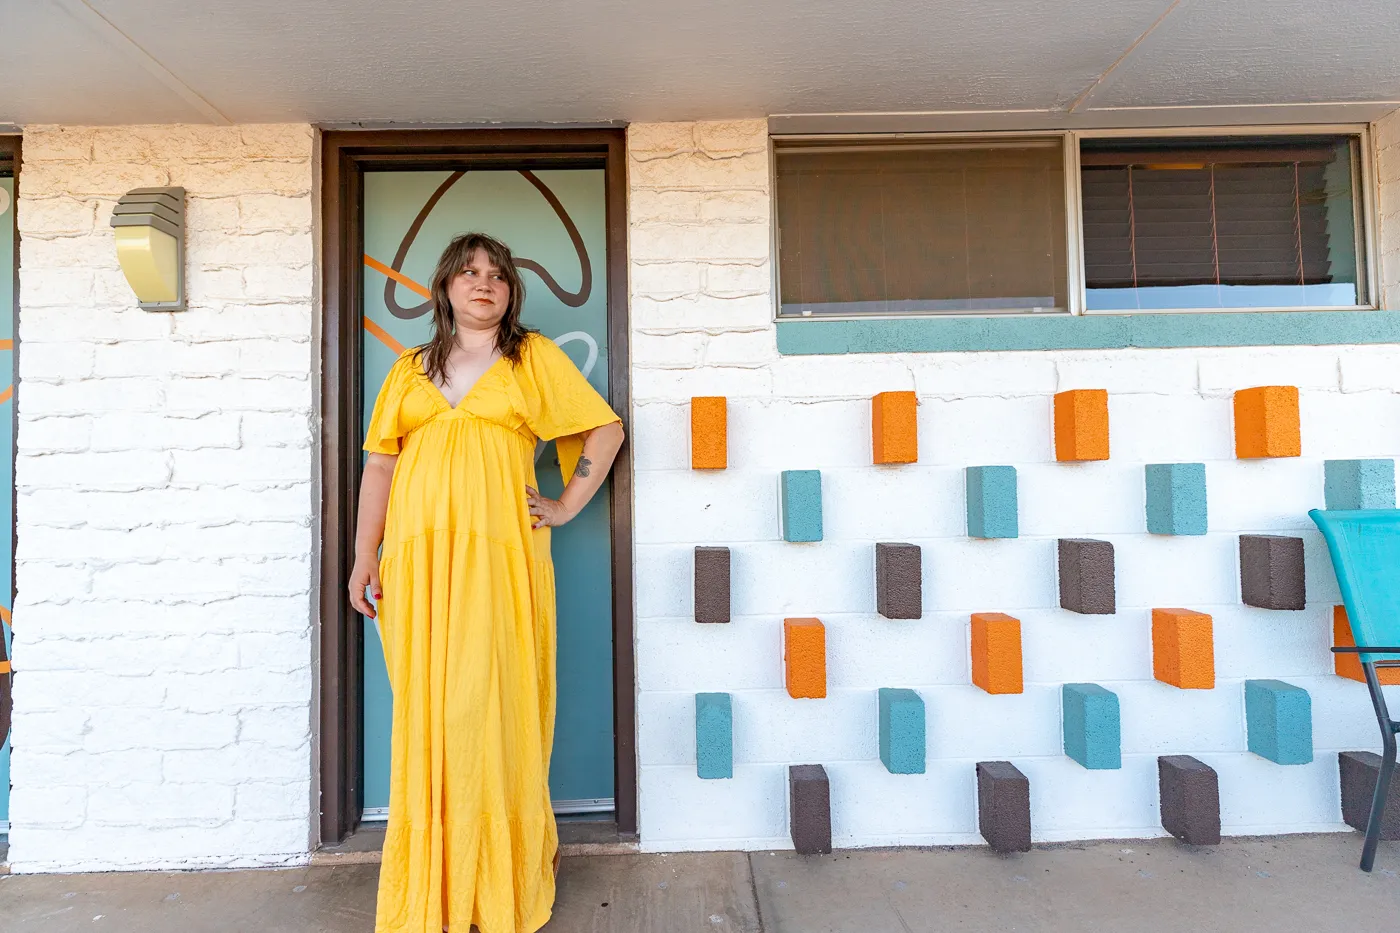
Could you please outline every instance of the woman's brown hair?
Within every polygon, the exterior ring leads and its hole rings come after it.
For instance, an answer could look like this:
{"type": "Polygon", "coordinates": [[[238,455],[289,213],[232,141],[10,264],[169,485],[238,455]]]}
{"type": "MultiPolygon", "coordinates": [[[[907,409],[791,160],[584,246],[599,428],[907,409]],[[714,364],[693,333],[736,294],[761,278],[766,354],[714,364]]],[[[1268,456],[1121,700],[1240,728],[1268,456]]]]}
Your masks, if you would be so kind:
{"type": "Polygon", "coordinates": [[[484,233],[472,232],[455,236],[440,256],[431,280],[432,307],[432,334],[429,341],[416,349],[417,358],[421,360],[425,375],[435,382],[444,382],[447,360],[455,342],[455,318],[448,295],[449,284],[462,270],[478,250],[483,251],[491,263],[499,269],[509,288],[508,308],[499,323],[495,344],[502,356],[514,364],[519,364],[524,340],[532,332],[520,322],[525,296],[525,285],[515,265],[510,248],[499,240],[484,233]]]}

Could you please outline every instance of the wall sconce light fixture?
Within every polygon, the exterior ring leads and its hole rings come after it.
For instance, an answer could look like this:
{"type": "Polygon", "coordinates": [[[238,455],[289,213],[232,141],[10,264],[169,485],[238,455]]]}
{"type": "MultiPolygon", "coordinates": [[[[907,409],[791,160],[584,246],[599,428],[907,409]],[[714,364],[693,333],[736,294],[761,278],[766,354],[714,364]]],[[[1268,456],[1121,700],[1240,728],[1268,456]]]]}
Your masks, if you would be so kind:
{"type": "Polygon", "coordinates": [[[178,187],[135,188],[119,199],[110,221],[115,233],[118,261],[143,310],[180,311],[186,309],[185,282],[185,189],[178,187]]]}

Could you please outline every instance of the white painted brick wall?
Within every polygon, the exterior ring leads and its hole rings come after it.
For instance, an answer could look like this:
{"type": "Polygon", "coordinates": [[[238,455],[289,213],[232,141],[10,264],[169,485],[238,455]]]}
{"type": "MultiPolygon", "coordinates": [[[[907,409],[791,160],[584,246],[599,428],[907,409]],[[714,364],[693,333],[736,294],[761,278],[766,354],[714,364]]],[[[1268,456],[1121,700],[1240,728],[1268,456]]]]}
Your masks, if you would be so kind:
{"type": "MultiPolygon", "coordinates": [[[[636,585],[641,832],[644,846],[656,850],[787,847],[786,765],[820,761],[831,776],[834,841],[838,846],[977,843],[973,763],[1011,758],[1030,776],[1036,838],[1050,840],[1159,835],[1155,756],[1193,753],[1219,770],[1225,831],[1234,834],[1341,829],[1335,753],[1379,745],[1364,687],[1331,674],[1331,606],[1339,599],[1323,544],[1304,513],[1322,504],[1322,459],[1400,456],[1400,349],[1396,346],[778,357],[773,317],[768,161],[765,122],[634,125],[629,131],[634,463],[636,468],[636,585]],[[1313,696],[1316,757],[1313,765],[1281,768],[1246,751],[1242,681],[1261,677],[1287,678],[1313,696]],[[1240,605],[1236,537],[1241,531],[1301,534],[1306,540],[1309,605],[1300,612],[1269,612],[1240,605]],[[1214,614],[1218,687],[1210,692],[1179,691],[1151,679],[1150,608],[1182,604],[1214,614]],[[1061,754],[1059,686],[1070,681],[1097,681],[1120,693],[1125,767],[1115,772],[1088,772],[1061,754]],[[1300,386],[1304,457],[1246,463],[1233,459],[1232,392],[1268,382],[1300,386]],[[1146,535],[1142,465],[1176,461],[1207,462],[1210,535],[1175,539],[1146,535]],[[1099,535],[1116,545],[1120,611],[1112,617],[1079,616],[1058,608],[1054,538],[1099,535]],[[990,697],[969,684],[969,612],[1011,611],[1023,620],[1026,694],[990,697]],[[1114,458],[1097,464],[1054,463],[1050,396],[1080,386],[1109,389],[1114,458]],[[928,773],[889,776],[877,759],[876,691],[881,686],[912,687],[925,699],[928,716],[928,773]],[[1006,463],[1019,468],[1021,539],[977,542],[964,537],[963,466],[1006,463]],[[925,616],[919,621],[888,621],[874,614],[873,547],[882,540],[909,541],[924,547],[925,616]],[[782,687],[781,618],[816,615],[828,624],[828,700],[791,700],[782,687]],[[894,388],[919,392],[920,463],[896,468],[870,466],[870,396],[894,388]],[[735,779],[700,781],[694,770],[693,693],[722,690],[734,694],[735,779]],[[798,467],[823,470],[826,540],[817,546],[782,543],[777,522],[777,473],[798,467]],[[734,622],[701,627],[692,621],[691,552],[697,543],[732,547],[734,622]],[[689,397],[728,395],[730,468],[722,472],[689,471],[689,397]]],[[[1377,127],[1385,305],[1400,308],[1400,114],[1377,127]]]]}
{"type": "Polygon", "coordinates": [[[17,463],[18,535],[10,863],[15,872],[283,864],[305,860],[311,839],[313,486],[319,465],[313,449],[313,132],[307,126],[26,127],[18,218],[22,241],[20,337],[23,343],[17,463]],[[116,263],[109,218],[117,197],[138,185],[182,185],[188,190],[188,311],[176,315],[140,311],[116,263]]]}

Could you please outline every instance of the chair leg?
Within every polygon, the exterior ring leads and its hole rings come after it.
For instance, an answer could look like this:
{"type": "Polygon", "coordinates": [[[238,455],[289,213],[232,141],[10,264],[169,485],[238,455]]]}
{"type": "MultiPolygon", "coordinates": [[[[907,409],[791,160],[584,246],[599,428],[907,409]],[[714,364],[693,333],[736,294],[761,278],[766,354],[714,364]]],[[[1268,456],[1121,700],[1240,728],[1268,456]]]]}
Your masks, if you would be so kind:
{"type": "Polygon", "coordinates": [[[1373,663],[1363,661],[1363,669],[1382,732],[1383,750],[1382,759],[1367,825],[1360,866],[1362,871],[1370,872],[1373,867],[1379,840],[1390,781],[1395,768],[1397,755],[1395,727],[1389,716],[1373,663]]]}

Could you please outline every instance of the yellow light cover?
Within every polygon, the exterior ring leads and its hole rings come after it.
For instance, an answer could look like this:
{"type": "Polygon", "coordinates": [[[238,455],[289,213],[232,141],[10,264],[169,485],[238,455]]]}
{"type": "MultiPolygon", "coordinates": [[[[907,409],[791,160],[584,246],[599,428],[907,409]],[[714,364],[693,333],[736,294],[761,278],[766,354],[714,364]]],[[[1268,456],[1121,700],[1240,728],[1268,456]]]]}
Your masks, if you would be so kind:
{"type": "Polygon", "coordinates": [[[175,237],[149,226],[122,226],[114,228],[118,261],[128,282],[139,300],[144,303],[173,302],[178,299],[178,245],[175,237]]]}

